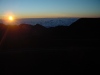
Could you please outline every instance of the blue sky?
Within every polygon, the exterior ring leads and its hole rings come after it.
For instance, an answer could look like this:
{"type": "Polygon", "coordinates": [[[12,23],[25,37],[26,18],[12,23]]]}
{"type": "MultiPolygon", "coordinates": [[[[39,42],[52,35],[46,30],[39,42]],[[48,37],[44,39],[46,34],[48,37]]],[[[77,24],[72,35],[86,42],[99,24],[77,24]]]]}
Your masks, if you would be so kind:
{"type": "Polygon", "coordinates": [[[40,18],[55,17],[100,17],[100,0],[0,0],[0,18],[8,12],[11,12],[19,18],[40,18]]]}

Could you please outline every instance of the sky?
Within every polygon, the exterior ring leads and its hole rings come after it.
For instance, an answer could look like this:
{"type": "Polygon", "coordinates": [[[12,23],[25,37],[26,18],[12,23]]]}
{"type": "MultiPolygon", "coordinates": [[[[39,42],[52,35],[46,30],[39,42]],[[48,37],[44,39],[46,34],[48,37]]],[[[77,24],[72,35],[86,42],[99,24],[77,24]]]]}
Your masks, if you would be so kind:
{"type": "Polygon", "coordinates": [[[8,13],[15,15],[18,18],[54,18],[69,17],[82,17],[80,18],[85,17],[100,17],[100,0],[0,0],[0,18],[1,18],[7,14],[8,13]]]}

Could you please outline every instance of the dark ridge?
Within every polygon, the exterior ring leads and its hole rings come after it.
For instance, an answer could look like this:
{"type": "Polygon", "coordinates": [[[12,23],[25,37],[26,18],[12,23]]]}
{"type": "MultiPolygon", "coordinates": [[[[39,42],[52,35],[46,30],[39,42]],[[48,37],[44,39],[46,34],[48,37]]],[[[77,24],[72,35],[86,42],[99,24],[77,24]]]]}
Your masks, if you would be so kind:
{"type": "Polygon", "coordinates": [[[99,38],[99,34],[100,34],[100,18],[83,18],[76,21],[76,22],[73,23],[72,25],[70,25],[70,27],[69,27],[69,32],[74,37],[74,36],[79,39],[79,38],[82,38],[85,39],[85,38],[93,39],[94,38],[96,39],[96,38],[99,38]],[[78,37],[80,37],[78,38],[78,37]]]}
{"type": "MultiPolygon", "coordinates": [[[[2,38],[8,27],[8,31],[5,39],[3,43],[2,44],[1,48],[7,49],[20,48],[55,48],[53,47],[58,48],[58,47],[63,48],[63,47],[65,48],[72,45],[78,46],[79,45],[84,46],[83,41],[81,40],[85,40],[88,39],[88,40],[92,39],[96,40],[100,38],[100,20],[98,17],[97,19],[95,18],[92,19],[88,18],[87,19],[83,18],[81,19],[80,19],[73,23],[72,25],[68,26],[60,26],[48,28],[46,28],[43,26],[39,24],[37,24],[34,26],[27,24],[21,24],[18,26],[5,26],[4,24],[0,24],[0,30],[1,36],[0,34],[0,39],[2,38]],[[77,40],[81,39],[80,40],[80,41],[77,40]],[[82,41],[83,43],[81,43],[82,41]],[[79,42],[76,42],[77,41],[79,42]]],[[[91,46],[92,45],[96,45],[93,43],[88,42],[87,44],[91,46]]]]}
{"type": "Polygon", "coordinates": [[[35,75],[39,74],[54,75],[75,75],[73,74],[80,75],[92,74],[97,75],[99,72],[98,66],[100,63],[99,64],[100,50],[100,44],[99,46],[100,40],[100,19],[86,19],[82,18],[84,19],[80,19],[69,26],[60,26],[48,28],[43,27],[43,26],[38,24],[34,26],[26,24],[22,24],[18,26],[7,26],[3,24],[0,24],[0,67],[0,75],[15,75],[24,74],[31,75],[31,74],[35,75]]]}

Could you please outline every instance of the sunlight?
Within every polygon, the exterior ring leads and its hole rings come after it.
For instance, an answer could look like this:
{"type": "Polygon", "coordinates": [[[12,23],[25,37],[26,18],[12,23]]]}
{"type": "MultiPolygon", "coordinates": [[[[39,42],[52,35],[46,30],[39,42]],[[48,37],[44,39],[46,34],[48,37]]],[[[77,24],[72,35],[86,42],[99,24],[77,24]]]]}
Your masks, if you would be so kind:
{"type": "Polygon", "coordinates": [[[14,22],[15,24],[14,18],[12,15],[8,16],[7,20],[8,18],[7,22],[6,20],[7,25],[15,25],[14,22]]]}
{"type": "Polygon", "coordinates": [[[12,21],[15,19],[11,16],[9,16],[9,20],[12,21]]]}
{"type": "Polygon", "coordinates": [[[7,12],[3,14],[5,15],[2,17],[2,20],[5,25],[16,25],[16,19],[15,15],[11,12],[7,12]]]}
{"type": "Polygon", "coordinates": [[[11,21],[13,21],[15,19],[11,16],[10,15],[8,19],[11,21]]]}

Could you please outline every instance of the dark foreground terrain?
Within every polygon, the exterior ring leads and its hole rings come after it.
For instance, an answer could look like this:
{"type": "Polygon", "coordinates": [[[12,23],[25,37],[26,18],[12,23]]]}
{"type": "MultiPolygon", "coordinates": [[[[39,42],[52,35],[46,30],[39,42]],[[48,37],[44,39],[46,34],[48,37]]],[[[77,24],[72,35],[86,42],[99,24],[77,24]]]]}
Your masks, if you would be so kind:
{"type": "Polygon", "coordinates": [[[100,44],[99,46],[100,40],[100,19],[91,19],[87,18],[89,19],[80,19],[71,25],[69,26],[61,26],[49,28],[46,28],[38,24],[34,26],[30,25],[22,24],[18,26],[6,26],[2,24],[0,24],[0,67],[0,74],[3,75],[13,75],[26,74],[28,75],[33,74],[31,75],[36,74],[56,75],[60,74],[59,75],[69,74],[68,75],[74,74],[81,75],[91,74],[95,74],[99,73],[99,56],[100,44]]]}
{"type": "Polygon", "coordinates": [[[94,74],[98,74],[99,72],[99,54],[97,50],[100,50],[100,49],[95,48],[91,47],[92,48],[88,47],[71,47],[67,49],[54,49],[38,50],[40,49],[36,50],[32,49],[33,50],[28,49],[25,51],[20,51],[12,52],[14,51],[8,52],[1,52],[0,55],[0,70],[1,75],[14,75],[25,74],[29,75],[34,74],[36,75],[37,74],[56,75],[56,74],[59,75],[64,75],[68,74],[69,75],[74,74],[79,75],[94,74]]]}

